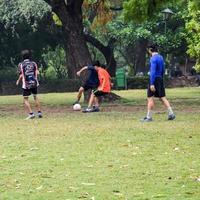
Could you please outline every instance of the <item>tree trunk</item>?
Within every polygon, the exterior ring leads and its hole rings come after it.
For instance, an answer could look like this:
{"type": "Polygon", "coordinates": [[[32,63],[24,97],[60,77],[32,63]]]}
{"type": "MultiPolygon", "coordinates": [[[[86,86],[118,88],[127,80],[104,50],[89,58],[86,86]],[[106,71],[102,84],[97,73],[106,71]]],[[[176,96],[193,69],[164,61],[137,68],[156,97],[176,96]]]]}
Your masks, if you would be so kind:
{"type": "Polygon", "coordinates": [[[64,38],[67,63],[68,71],[68,77],[71,78],[76,78],[76,73],[79,68],[90,63],[91,63],[91,59],[88,48],[86,44],[85,38],[83,32],[82,12],[82,8],[83,0],[56,0],[58,1],[52,0],[45,0],[47,3],[51,5],[52,9],[58,16],[62,23],[63,34],[64,38]]]}
{"type": "Polygon", "coordinates": [[[147,72],[148,70],[146,66],[146,49],[148,42],[148,40],[142,39],[140,40],[139,40],[136,47],[137,51],[136,56],[137,54],[136,59],[136,63],[135,70],[136,68],[136,73],[139,72],[147,72]]]}

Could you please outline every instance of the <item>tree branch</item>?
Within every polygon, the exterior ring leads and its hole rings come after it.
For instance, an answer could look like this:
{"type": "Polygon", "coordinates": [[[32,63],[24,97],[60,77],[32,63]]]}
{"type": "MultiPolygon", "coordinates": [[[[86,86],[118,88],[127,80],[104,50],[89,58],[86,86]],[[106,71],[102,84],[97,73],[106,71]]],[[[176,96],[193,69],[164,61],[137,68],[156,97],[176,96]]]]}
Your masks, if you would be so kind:
{"type": "Polygon", "coordinates": [[[101,42],[91,35],[89,34],[84,33],[84,34],[86,41],[90,43],[102,52],[105,51],[106,47],[106,46],[101,43],[101,42]]]}
{"type": "Polygon", "coordinates": [[[123,9],[123,7],[122,6],[116,7],[112,6],[111,5],[110,10],[115,11],[122,11],[123,9]]]}
{"type": "Polygon", "coordinates": [[[115,38],[111,38],[110,41],[109,41],[107,46],[106,46],[103,44],[97,39],[91,35],[84,33],[84,34],[86,41],[90,43],[100,51],[104,56],[106,60],[107,65],[109,73],[113,76],[115,76],[116,66],[116,62],[114,56],[113,49],[113,45],[116,40],[115,38]]]}

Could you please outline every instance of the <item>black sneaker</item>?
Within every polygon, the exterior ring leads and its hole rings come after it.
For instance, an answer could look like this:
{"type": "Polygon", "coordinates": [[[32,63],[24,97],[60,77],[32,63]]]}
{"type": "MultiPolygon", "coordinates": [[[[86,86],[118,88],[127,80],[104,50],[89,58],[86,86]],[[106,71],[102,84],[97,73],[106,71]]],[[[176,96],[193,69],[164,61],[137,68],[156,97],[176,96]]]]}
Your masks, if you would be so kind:
{"type": "Polygon", "coordinates": [[[152,122],[153,120],[154,119],[150,118],[145,117],[139,121],[144,122],[152,122]]]}
{"type": "Polygon", "coordinates": [[[38,118],[42,118],[43,116],[42,117],[42,112],[38,112],[38,118]]]}
{"type": "Polygon", "coordinates": [[[94,107],[93,110],[93,112],[99,112],[100,111],[99,107],[94,107]]]}
{"type": "Polygon", "coordinates": [[[93,109],[94,108],[87,108],[82,111],[83,113],[87,113],[94,112],[93,109]]]}
{"type": "Polygon", "coordinates": [[[172,114],[168,116],[168,120],[174,120],[176,118],[174,114],[172,114]]]}

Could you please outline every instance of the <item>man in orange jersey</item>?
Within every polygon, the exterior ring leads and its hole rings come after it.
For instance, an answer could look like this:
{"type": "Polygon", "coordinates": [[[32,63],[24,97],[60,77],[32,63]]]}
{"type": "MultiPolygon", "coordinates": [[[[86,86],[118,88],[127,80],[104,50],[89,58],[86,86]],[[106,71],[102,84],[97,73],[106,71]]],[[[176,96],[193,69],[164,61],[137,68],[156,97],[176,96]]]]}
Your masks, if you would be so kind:
{"type": "Polygon", "coordinates": [[[88,106],[85,110],[83,110],[84,113],[93,112],[98,112],[99,110],[99,106],[98,97],[103,96],[110,93],[111,89],[111,78],[108,72],[103,67],[105,66],[98,67],[100,66],[94,66],[96,71],[97,71],[98,75],[99,82],[99,86],[98,86],[97,90],[93,90],[91,94],[88,106]]]}

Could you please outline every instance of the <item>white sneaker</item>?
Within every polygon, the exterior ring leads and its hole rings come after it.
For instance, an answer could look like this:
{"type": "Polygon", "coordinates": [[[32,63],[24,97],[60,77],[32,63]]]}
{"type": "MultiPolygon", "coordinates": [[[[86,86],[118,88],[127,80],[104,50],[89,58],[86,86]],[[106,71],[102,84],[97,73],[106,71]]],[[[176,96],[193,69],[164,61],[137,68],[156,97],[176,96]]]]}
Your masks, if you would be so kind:
{"type": "Polygon", "coordinates": [[[88,113],[93,112],[93,109],[91,108],[87,108],[82,111],[84,113],[88,113]]]}
{"type": "Polygon", "coordinates": [[[35,115],[33,114],[29,114],[27,118],[25,119],[27,120],[36,118],[35,117],[35,115]]]}
{"type": "Polygon", "coordinates": [[[145,117],[139,121],[144,122],[152,122],[153,120],[154,119],[150,118],[145,117]]]}

